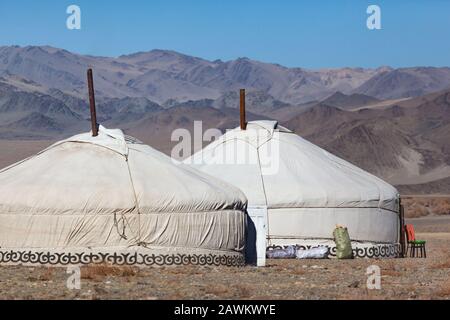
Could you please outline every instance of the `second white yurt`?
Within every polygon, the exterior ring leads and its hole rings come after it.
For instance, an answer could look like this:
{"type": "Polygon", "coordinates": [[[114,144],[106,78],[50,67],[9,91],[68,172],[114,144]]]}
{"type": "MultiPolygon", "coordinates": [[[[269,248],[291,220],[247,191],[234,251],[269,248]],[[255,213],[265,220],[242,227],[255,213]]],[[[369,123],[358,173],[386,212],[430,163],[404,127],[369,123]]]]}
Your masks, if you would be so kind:
{"type": "MultiPolygon", "coordinates": [[[[332,255],[336,253],[333,238],[333,231],[338,224],[348,228],[355,256],[360,257],[380,257],[397,256],[399,252],[399,194],[395,188],[373,175],[305,140],[288,129],[281,126],[275,121],[253,121],[242,127],[229,131],[184,162],[204,172],[224,180],[240,188],[249,199],[248,212],[266,227],[266,233],[262,241],[270,248],[294,245],[303,248],[320,245],[329,246],[332,255]]],[[[259,251],[257,259],[263,259],[259,251]]]]}

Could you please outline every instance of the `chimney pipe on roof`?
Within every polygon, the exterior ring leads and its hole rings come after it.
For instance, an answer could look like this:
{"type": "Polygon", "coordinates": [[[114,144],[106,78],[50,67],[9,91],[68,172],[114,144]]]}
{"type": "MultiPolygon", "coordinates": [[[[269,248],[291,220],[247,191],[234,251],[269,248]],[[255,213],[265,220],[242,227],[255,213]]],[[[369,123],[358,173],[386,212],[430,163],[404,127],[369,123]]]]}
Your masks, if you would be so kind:
{"type": "Polygon", "coordinates": [[[87,71],[88,90],[89,92],[90,111],[91,115],[92,136],[94,137],[98,136],[98,127],[96,115],[95,97],[94,90],[93,77],[93,73],[91,68],[90,67],[87,71]]]}
{"type": "Polygon", "coordinates": [[[246,130],[247,124],[246,120],[245,103],[245,89],[240,89],[240,126],[241,130],[246,130]]]}

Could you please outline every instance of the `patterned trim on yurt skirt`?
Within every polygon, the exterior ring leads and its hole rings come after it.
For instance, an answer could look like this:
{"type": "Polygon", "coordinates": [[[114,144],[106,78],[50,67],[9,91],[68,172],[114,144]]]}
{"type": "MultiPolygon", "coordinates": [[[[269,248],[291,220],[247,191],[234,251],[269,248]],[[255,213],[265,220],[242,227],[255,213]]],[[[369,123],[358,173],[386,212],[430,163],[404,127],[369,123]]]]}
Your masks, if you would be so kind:
{"type": "Polygon", "coordinates": [[[0,264],[46,265],[62,266],[73,265],[106,264],[133,266],[155,266],[186,265],[211,266],[242,266],[246,263],[243,254],[232,254],[228,255],[224,254],[207,253],[203,254],[182,254],[178,253],[164,254],[153,254],[137,252],[102,252],[78,252],[74,253],[66,252],[62,252],[19,250],[4,250],[0,249],[0,264]]]}
{"type": "MultiPolygon", "coordinates": [[[[353,256],[356,258],[396,258],[401,256],[401,246],[398,242],[394,244],[382,244],[367,246],[360,246],[353,244],[352,245],[353,256]]],[[[336,256],[336,247],[327,245],[299,245],[295,245],[296,249],[305,250],[310,249],[314,247],[319,247],[326,246],[329,250],[329,256],[334,257],[336,256]]],[[[272,245],[268,247],[267,246],[267,250],[287,248],[289,245],[272,245]]]]}

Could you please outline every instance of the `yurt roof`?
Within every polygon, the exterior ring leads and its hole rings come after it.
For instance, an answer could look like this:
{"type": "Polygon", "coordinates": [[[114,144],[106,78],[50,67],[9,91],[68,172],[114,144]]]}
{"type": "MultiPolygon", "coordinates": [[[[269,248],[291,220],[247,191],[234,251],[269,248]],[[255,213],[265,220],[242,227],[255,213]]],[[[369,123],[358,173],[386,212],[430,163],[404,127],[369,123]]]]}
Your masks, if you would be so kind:
{"type": "Polygon", "coordinates": [[[398,210],[398,193],[395,188],[381,179],[332,154],[297,135],[290,130],[281,126],[275,121],[252,121],[247,124],[246,131],[239,128],[228,131],[223,135],[185,161],[204,172],[219,177],[241,189],[246,195],[249,200],[249,205],[258,206],[266,206],[270,208],[326,207],[330,208],[355,207],[361,207],[382,208],[394,211],[398,210]]]}
{"type": "Polygon", "coordinates": [[[140,213],[163,212],[202,212],[227,209],[241,209],[246,207],[246,198],[240,190],[228,184],[175,161],[165,155],[133,138],[125,136],[121,130],[111,130],[100,126],[99,134],[96,138],[89,133],[80,134],[54,144],[48,148],[22,161],[0,170],[0,213],[24,213],[28,212],[48,214],[87,213],[107,213],[128,212],[138,209],[140,213]]]}

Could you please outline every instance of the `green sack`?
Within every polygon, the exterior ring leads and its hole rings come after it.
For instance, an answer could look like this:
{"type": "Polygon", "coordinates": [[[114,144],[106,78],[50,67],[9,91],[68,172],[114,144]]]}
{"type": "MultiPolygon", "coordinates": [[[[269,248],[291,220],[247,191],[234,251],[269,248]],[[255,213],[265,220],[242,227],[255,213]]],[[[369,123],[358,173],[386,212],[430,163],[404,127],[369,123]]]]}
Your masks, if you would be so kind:
{"type": "Polygon", "coordinates": [[[353,254],[352,250],[351,243],[348,231],[346,227],[338,226],[337,225],[333,233],[334,240],[336,244],[336,257],[339,259],[351,259],[353,258],[353,254]]]}

